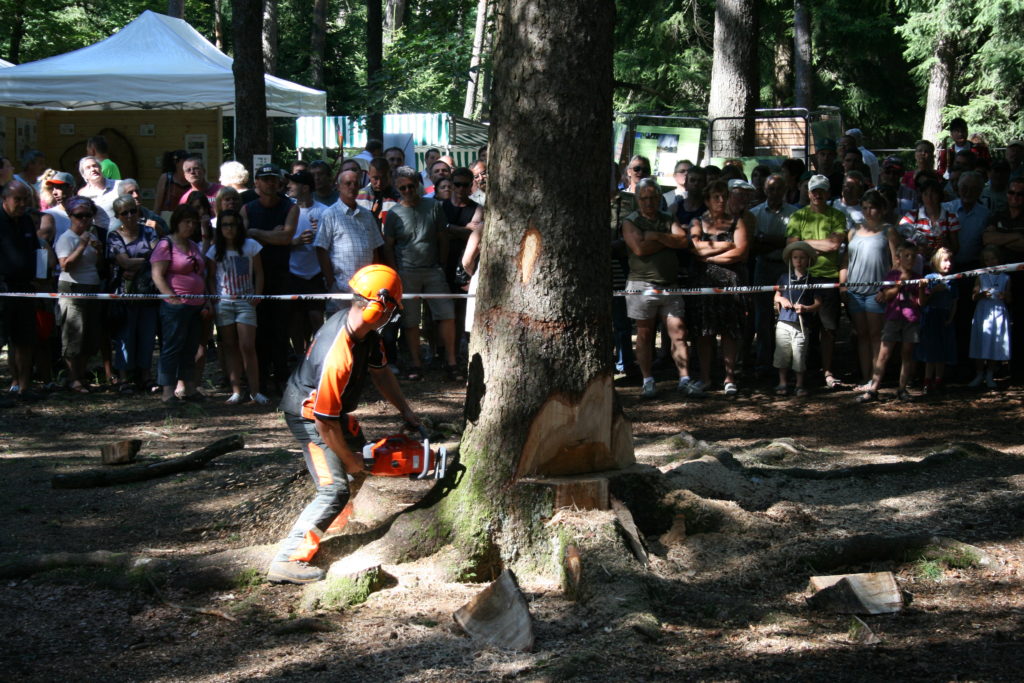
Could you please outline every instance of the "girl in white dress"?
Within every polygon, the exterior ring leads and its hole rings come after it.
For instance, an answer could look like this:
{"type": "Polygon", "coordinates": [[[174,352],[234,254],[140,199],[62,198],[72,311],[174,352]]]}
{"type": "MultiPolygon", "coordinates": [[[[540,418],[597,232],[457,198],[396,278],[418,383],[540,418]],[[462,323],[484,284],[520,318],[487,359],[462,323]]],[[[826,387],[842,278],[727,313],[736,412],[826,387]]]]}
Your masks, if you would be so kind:
{"type": "MultiPolygon", "coordinates": [[[[969,356],[976,359],[977,376],[967,386],[974,388],[980,387],[983,382],[988,389],[995,389],[996,385],[993,376],[996,363],[1010,360],[1010,319],[1007,306],[1010,301],[1009,277],[1008,273],[983,273],[976,280],[972,298],[977,302],[972,324],[969,356]]],[[[988,245],[981,251],[981,261],[986,268],[1001,265],[1001,253],[996,245],[988,245]]]]}

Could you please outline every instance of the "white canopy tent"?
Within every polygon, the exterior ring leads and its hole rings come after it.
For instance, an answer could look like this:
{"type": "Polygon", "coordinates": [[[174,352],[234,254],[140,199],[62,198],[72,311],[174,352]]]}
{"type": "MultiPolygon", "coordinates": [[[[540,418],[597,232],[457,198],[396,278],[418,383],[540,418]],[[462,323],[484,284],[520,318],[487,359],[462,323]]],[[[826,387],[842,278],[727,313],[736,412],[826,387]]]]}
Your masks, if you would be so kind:
{"type": "MultiPolygon", "coordinates": [[[[186,22],[147,10],[117,33],[99,42],[72,52],[0,70],[0,106],[40,109],[87,110],[220,109],[223,115],[233,116],[235,95],[232,59],[218,50],[186,22]]],[[[288,117],[325,115],[326,93],[266,74],[265,78],[268,115],[288,117]]]]}

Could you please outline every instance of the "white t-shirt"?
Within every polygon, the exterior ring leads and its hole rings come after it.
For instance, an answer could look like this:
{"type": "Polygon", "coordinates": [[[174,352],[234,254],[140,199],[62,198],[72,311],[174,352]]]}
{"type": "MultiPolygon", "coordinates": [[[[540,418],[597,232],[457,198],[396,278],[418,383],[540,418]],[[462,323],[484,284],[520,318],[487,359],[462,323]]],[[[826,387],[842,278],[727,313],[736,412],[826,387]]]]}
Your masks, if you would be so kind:
{"type": "MultiPolygon", "coordinates": [[[[90,244],[83,252],[70,266],[69,270],[64,270],[60,273],[59,280],[73,283],[89,285],[97,285],[101,283],[97,267],[99,256],[97,249],[90,244]]],[[[54,248],[55,253],[59,259],[66,258],[78,247],[80,236],[68,229],[56,242],[54,248]]]]}
{"type": "Polygon", "coordinates": [[[62,205],[43,211],[43,212],[53,217],[55,226],[54,243],[67,231],[70,229],[71,221],[62,205]]]}
{"type": "MultiPolygon", "coordinates": [[[[261,251],[262,247],[259,243],[250,238],[246,238],[241,253],[232,249],[226,250],[222,261],[216,263],[216,285],[218,294],[229,296],[248,295],[255,294],[254,279],[253,258],[261,251]]],[[[216,246],[210,246],[206,254],[207,259],[214,261],[216,253],[216,246]]]]}
{"type": "MultiPolygon", "coordinates": [[[[311,243],[292,246],[289,261],[289,271],[296,276],[308,280],[321,273],[320,265],[317,259],[315,244],[311,243]]],[[[297,239],[303,232],[313,232],[314,240],[320,224],[323,212],[328,208],[323,204],[314,200],[313,204],[309,207],[299,207],[300,212],[295,235],[297,239]],[[312,224],[311,219],[316,219],[316,228],[312,224]]]]}
{"type": "Polygon", "coordinates": [[[121,181],[117,180],[107,179],[103,191],[88,184],[79,190],[78,195],[92,199],[98,210],[93,220],[96,225],[104,228],[108,228],[113,217],[113,202],[119,197],[121,181]]]}

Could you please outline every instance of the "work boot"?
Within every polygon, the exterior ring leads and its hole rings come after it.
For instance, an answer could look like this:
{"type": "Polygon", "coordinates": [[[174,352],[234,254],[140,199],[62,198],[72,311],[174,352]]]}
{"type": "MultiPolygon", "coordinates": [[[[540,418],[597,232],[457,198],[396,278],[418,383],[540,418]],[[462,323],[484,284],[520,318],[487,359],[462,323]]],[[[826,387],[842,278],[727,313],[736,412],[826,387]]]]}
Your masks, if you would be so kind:
{"type": "Polygon", "coordinates": [[[303,584],[316,582],[324,578],[324,571],[303,561],[273,561],[270,566],[267,573],[267,580],[274,583],[284,583],[303,584]]]}

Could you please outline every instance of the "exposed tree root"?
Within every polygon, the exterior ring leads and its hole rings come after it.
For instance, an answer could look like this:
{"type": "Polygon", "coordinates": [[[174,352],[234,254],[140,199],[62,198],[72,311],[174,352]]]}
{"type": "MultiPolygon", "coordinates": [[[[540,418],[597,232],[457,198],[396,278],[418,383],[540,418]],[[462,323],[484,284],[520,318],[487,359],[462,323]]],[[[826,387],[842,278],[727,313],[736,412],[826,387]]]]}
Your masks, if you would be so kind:
{"type": "Polygon", "coordinates": [[[91,551],[93,552],[77,553],[64,552],[33,555],[9,555],[0,560],[0,579],[12,579],[25,578],[38,573],[67,568],[86,567],[119,570],[125,571],[143,566],[154,561],[149,558],[129,553],[117,553],[104,550],[91,551]]]}
{"type": "Polygon", "coordinates": [[[751,467],[744,468],[744,472],[749,475],[772,477],[785,477],[818,480],[829,480],[853,477],[865,477],[892,474],[905,474],[947,464],[968,456],[967,450],[955,446],[938,452],[932,453],[919,460],[890,463],[874,463],[828,470],[795,467],[791,468],[751,467]]]}

